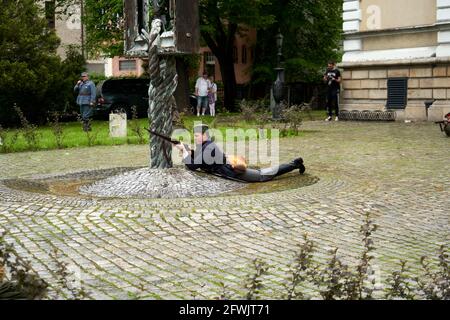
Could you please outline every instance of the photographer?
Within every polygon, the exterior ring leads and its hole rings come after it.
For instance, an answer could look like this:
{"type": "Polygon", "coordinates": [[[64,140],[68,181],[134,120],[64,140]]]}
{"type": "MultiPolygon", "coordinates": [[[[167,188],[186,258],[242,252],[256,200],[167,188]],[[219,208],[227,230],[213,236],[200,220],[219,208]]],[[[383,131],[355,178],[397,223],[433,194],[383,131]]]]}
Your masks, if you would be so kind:
{"type": "Polygon", "coordinates": [[[96,88],[93,82],[89,80],[88,73],[84,72],[81,74],[81,78],[74,87],[74,91],[78,94],[76,102],[80,107],[80,111],[83,124],[83,131],[91,131],[90,124],[90,119],[93,114],[93,108],[95,107],[96,97],[96,88]]]}
{"type": "Polygon", "coordinates": [[[323,77],[323,81],[327,84],[328,88],[327,93],[327,101],[326,108],[327,106],[328,117],[324,120],[329,122],[332,118],[332,111],[334,107],[336,119],[335,117],[335,121],[338,121],[339,111],[339,99],[340,85],[342,80],[340,71],[336,68],[336,64],[333,60],[328,62],[327,70],[323,77]]]}

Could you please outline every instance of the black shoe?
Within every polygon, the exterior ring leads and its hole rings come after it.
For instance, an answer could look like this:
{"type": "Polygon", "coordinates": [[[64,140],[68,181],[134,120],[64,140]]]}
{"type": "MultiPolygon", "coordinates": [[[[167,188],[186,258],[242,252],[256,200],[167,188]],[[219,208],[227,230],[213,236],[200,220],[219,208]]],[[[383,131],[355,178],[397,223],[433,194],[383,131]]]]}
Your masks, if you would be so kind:
{"type": "Polygon", "coordinates": [[[296,158],[298,159],[294,159],[292,162],[295,167],[300,168],[301,166],[302,164],[303,166],[303,159],[301,158],[296,158]]]}
{"type": "Polygon", "coordinates": [[[294,160],[293,159],[293,163],[296,168],[300,168],[299,169],[300,174],[303,174],[305,171],[306,170],[304,165],[303,164],[303,160],[302,158],[298,158],[294,160]]]}
{"type": "Polygon", "coordinates": [[[299,170],[299,172],[302,176],[303,174],[304,173],[306,169],[304,165],[302,164],[301,163],[299,170]]]}

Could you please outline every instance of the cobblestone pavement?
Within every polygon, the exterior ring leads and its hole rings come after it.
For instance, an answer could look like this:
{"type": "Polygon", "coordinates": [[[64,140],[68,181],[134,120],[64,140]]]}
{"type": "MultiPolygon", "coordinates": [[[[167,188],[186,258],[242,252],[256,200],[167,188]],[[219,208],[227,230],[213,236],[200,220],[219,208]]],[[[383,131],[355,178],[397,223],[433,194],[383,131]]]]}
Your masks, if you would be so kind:
{"type": "MultiPolygon", "coordinates": [[[[362,248],[359,230],[366,212],[370,212],[379,229],[373,237],[376,248],[375,268],[380,284],[397,267],[399,258],[408,260],[413,272],[417,271],[420,255],[435,257],[440,244],[450,245],[449,230],[450,140],[441,133],[436,125],[428,123],[371,123],[341,122],[337,123],[309,122],[302,125],[306,132],[303,137],[282,139],[281,154],[283,162],[301,154],[307,167],[307,173],[321,178],[318,183],[299,189],[264,194],[184,199],[91,199],[40,194],[9,189],[0,182],[0,229],[9,229],[8,240],[14,242],[19,252],[32,261],[34,269],[43,277],[51,282],[54,263],[49,254],[53,248],[61,249],[61,258],[72,266],[95,299],[127,299],[134,293],[152,299],[214,298],[221,294],[221,281],[234,294],[243,296],[245,276],[251,272],[252,259],[261,258],[271,266],[269,275],[264,276],[265,287],[261,297],[279,298],[284,293],[283,286],[294,252],[304,233],[317,243],[317,260],[328,258],[327,249],[340,247],[340,254],[351,263],[362,248]]],[[[22,178],[106,168],[142,166],[148,164],[148,146],[114,146],[0,155],[1,178],[22,178]]]]}

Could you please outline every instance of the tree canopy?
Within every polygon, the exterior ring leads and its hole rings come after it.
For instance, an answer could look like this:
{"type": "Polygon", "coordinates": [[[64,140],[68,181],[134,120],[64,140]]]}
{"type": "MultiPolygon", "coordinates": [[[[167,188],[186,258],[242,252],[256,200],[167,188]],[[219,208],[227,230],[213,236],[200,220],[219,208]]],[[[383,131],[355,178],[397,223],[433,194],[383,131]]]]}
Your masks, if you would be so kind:
{"type": "Polygon", "coordinates": [[[282,50],[286,71],[286,82],[315,82],[321,78],[321,71],[330,59],[339,61],[341,57],[340,51],[342,30],[342,0],[278,0],[272,2],[265,14],[272,14],[276,16],[276,22],[269,27],[258,31],[257,54],[253,72],[253,82],[266,82],[275,77],[273,69],[276,63],[276,55],[275,36],[280,31],[284,37],[282,50]]]}
{"type": "MultiPolygon", "coordinates": [[[[255,62],[252,71],[252,83],[271,83],[275,76],[273,69],[276,62],[275,34],[280,30],[284,37],[283,54],[286,71],[286,80],[290,82],[313,82],[319,80],[319,74],[327,60],[332,59],[340,60],[340,53],[342,17],[342,0],[199,0],[200,20],[200,28],[202,39],[218,59],[225,91],[225,106],[233,110],[236,90],[233,56],[233,48],[236,35],[248,28],[254,28],[258,31],[255,62]]],[[[123,0],[85,0],[84,22],[87,30],[87,48],[91,54],[101,54],[109,56],[121,55],[123,51],[123,0]]],[[[57,0],[60,6],[77,0],[57,0]]]]}
{"type": "Polygon", "coordinates": [[[24,111],[25,115],[36,121],[45,119],[49,110],[60,108],[64,108],[66,102],[73,98],[71,94],[74,78],[81,69],[84,61],[78,59],[76,52],[69,52],[66,65],[62,63],[60,58],[56,54],[56,50],[60,42],[54,31],[49,28],[43,13],[34,0],[3,0],[0,12],[0,122],[6,124],[14,122],[15,118],[12,109],[14,102],[24,111]]]}

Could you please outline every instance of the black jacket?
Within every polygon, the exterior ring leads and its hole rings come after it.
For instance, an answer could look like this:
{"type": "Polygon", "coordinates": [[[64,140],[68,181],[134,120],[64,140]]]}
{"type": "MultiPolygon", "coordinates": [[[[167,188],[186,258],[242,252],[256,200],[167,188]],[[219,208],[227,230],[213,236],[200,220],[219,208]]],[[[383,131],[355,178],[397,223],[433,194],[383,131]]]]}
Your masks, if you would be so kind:
{"type": "Polygon", "coordinates": [[[218,174],[225,177],[232,178],[236,178],[237,175],[232,168],[231,165],[227,164],[225,155],[222,151],[213,141],[207,140],[201,146],[197,145],[195,150],[191,150],[190,155],[184,158],[183,162],[189,170],[195,170],[199,169],[206,172],[218,174]]]}

